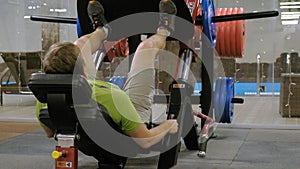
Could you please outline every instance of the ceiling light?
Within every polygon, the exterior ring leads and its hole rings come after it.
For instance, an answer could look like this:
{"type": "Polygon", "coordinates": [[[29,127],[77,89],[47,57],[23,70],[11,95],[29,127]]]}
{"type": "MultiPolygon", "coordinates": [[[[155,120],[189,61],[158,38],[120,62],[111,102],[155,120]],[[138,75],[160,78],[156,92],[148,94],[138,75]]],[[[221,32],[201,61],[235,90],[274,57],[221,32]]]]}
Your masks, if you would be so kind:
{"type": "Polygon", "coordinates": [[[50,12],[56,12],[60,13],[67,12],[67,9],[50,9],[50,12]]]}
{"type": "Polygon", "coordinates": [[[280,9],[296,9],[300,8],[300,6],[280,6],[280,9]]]}
{"type": "Polygon", "coordinates": [[[61,13],[63,12],[67,12],[67,9],[56,9],[53,11],[61,13]]]}
{"type": "Polygon", "coordinates": [[[287,19],[285,20],[292,19],[299,19],[299,15],[281,15],[281,19],[283,20],[287,19]]]}
{"type": "Polygon", "coordinates": [[[281,15],[300,15],[300,12],[281,12],[281,15]]]}
{"type": "Polygon", "coordinates": [[[294,25],[298,24],[298,20],[283,20],[282,23],[282,25],[294,25]]]}
{"type": "Polygon", "coordinates": [[[300,5],[300,2],[280,2],[280,5],[300,5]]]}

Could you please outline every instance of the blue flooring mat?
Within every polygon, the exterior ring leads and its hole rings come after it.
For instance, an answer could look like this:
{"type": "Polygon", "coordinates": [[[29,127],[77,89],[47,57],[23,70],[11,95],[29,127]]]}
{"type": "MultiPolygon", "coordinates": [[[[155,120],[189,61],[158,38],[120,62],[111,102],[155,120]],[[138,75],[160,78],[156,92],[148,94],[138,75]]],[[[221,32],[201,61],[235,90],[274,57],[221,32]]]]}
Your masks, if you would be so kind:
{"type": "MultiPolygon", "coordinates": [[[[234,94],[237,95],[256,95],[257,93],[257,83],[249,83],[243,82],[239,82],[234,84],[234,94]]],[[[280,83],[260,83],[261,91],[260,89],[260,94],[263,95],[279,95],[280,93],[280,83]]],[[[195,83],[195,87],[194,94],[199,94],[199,91],[200,93],[202,87],[202,83],[195,83]]]]}

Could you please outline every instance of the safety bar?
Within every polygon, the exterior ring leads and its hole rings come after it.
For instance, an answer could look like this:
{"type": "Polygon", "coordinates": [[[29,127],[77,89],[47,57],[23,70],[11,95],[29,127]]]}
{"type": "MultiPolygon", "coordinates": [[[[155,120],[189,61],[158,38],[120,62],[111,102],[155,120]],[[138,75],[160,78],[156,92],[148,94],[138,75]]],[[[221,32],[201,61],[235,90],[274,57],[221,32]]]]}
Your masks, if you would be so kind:
{"type": "MultiPolygon", "coordinates": [[[[222,22],[238,20],[243,20],[256,19],[261,18],[274,17],[279,15],[279,12],[277,11],[264,11],[262,12],[255,12],[239,14],[226,15],[220,16],[216,16],[212,17],[212,22],[216,23],[217,22],[222,22]]],[[[75,24],[77,23],[77,19],[75,18],[63,17],[51,16],[31,15],[30,18],[33,21],[52,22],[58,23],[75,24]]],[[[196,18],[195,25],[202,25],[202,16],[200,15],[199,14],[196,18]]]]}
{"type": "Polygon", "coordinates": [[[60,23],[73,24],[77,24],[77,19],[75,18],[64,17],[50,16],[33,15],[32,16],[31,14],[30,19],[33,21],[51,22],[60,23]]]}

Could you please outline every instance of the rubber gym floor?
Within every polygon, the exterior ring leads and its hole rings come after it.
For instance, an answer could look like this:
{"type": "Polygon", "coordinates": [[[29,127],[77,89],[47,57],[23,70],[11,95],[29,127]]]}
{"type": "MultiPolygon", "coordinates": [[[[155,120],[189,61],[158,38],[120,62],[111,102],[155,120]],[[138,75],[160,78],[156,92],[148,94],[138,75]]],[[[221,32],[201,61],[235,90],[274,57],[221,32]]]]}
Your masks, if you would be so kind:
{"type": "MultiPolygon", "coordinates": [[[[215,133],[218,136],[208,142],[206,158],[199,158],[196,151],[192,151],[186,150],[183,145],[179,155],[177,165],[172,168],[179,169],[280,169],[300,169],[300,122],[299,118],[283,118],[279,113],[279,96],[242,96],[245,100],[244,105],[235,105],[235,114],[232,124],[219,124],[215,133]]],[[[55,149],[56,142],[52,139],[47,139],[35,118],[35,100],[33,95],[4,95],[4,104],[0,109],[0,159],[1,169],[50,169],[54,168],[54,161],[51,157],[51,152],[55,149]]],[[[129,159],[126,168],[129,169],[152,169],[157,168],[158,156],[139,159],[129,159]]],[[[97,162],[92,158],[79,153],[79,169],[97,169],[97,162]]]]}

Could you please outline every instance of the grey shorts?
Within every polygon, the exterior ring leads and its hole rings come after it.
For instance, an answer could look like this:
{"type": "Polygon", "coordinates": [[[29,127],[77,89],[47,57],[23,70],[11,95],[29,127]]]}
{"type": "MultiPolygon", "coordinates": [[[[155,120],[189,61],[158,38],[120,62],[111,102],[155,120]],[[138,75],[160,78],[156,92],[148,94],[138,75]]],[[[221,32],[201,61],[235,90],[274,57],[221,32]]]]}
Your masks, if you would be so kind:
{"type": "Polygon", "coordinates": [[[152,68],[143,68],[139,69],[133,69],[135,70],[129,72],[127,80],[124,85],[123,90],[127,93],[140,116],[143,122],[149,122],[151,115],[151,108],[153,97],[154,92],[155,74],[155,70],[152,68]]]}

